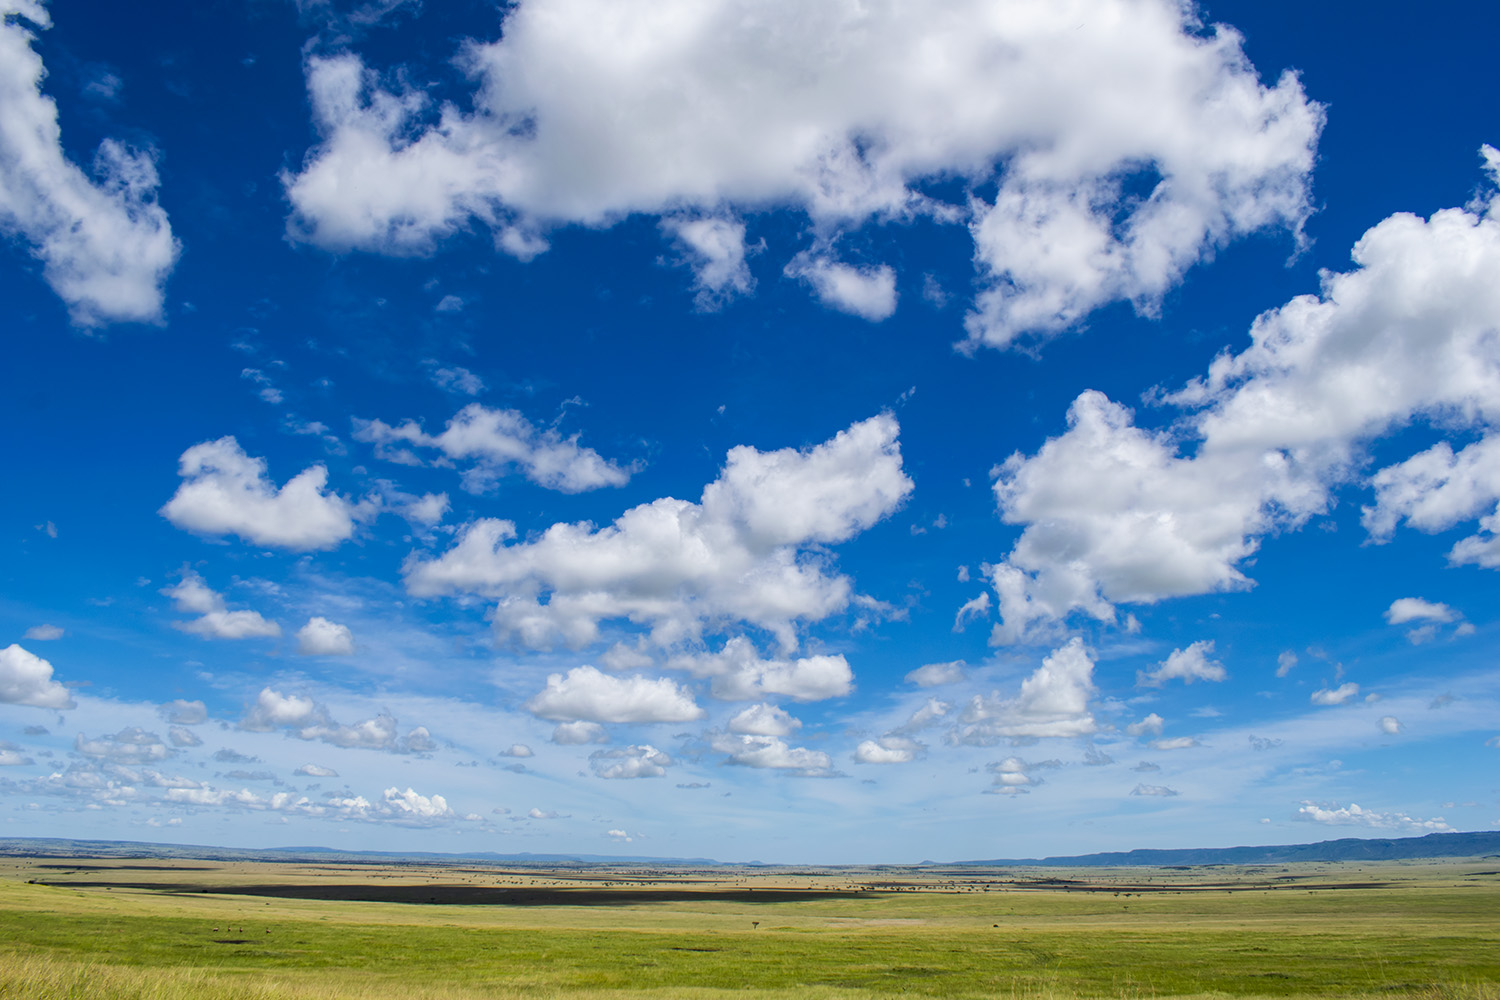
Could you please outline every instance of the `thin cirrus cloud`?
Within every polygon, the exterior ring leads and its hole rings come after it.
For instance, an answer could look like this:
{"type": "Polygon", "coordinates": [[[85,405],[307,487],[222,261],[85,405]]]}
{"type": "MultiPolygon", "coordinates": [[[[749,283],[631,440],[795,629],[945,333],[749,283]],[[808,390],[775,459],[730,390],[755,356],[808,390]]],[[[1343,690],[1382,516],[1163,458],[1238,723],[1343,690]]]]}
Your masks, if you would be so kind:
{"type": "Polygon", "coordinates": [[[159,180],[153,151],[133,149],[113,138],[99,144],[92,166],[93,180],[64,153],[56,102],[41,91],[47,71],[35,47],[35,29],[46,30],[53,24],[44,3],[33,0],[0,1],[0,150],[0,230],[20,236],[43,266],[43,277],[68,308],[72,323],[83,328],[118,322],[160,323],[163,319],[163,287],[180,251],[166,213],[154,200],[159,180]]]}
{"type": "Polygon", "coordinates": [[[477,85],[467,112],[403,83],[389,89],[357,53],[345,50],[310,55],[305,76],[320,140],[282,180],[292,207],[290,235],[336,252],[356,248],[391,254],[429,254],[444,238],[477,223],[490,228],[498,248],[526,261],[548,249],[547,231],[568,224],[602,228],[635,213],[663,216],[668,233],[688,246],[700,308],[751,290],[743,265],[742,217],[778,207],[802,212],[820,235],[813,251],[789,255],[786,268],[832,307],[878,322],[895,310],[894,274],[888,263],[839,260],[838,237],[873,221],[925,219],[968,231],[980,289],[966,323],[970,343],[1005,346],[1024,334],[1047,335],[1069,328],[1103,304],[1127,300],[1146,313],[1192,264],[1234,238],[1270,227],[1298,231],[1309,212],[1308,180],[1323,116],[1292,74],[1264,86],[1243,55],[1240,36],[1227,26],[1205,31],[1179,3],[1107,0],[1028,6],[959,0],[917,8],[891,3],[851,7],[717,0],[710,4],[533,0],[508,9],[498,41],[463,43],[458,61],[477,85]],[[942,200],[924,182],[959,177],[964,191],[942,200]],[[1129,178],[1149,178],[1149,198],[1125,197],[1129,178]],[[978,192],[998,175],[993,195],[978,192]]]}

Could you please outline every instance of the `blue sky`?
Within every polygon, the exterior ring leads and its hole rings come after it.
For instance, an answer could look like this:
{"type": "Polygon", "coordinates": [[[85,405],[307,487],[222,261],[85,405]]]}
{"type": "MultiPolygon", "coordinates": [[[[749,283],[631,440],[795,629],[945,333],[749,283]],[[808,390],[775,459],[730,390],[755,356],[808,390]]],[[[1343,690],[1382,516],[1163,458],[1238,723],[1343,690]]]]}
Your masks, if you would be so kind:
{"type": "Polygon", "coordinates": [[[794,862],[906,862],[1488,829],[1500,822],[1500,679],[1492,654],[1500,612],[1500,280],[1500,101],[1487,72],[1490,6],[1178,4],[1152,0],[910,5],[540,0],[511,4],[246,0],[180,11],[8,0],[0,36],[0,227],[6,489],[0,491],[0,835],[409,850],[612,853],[794,862]]]}

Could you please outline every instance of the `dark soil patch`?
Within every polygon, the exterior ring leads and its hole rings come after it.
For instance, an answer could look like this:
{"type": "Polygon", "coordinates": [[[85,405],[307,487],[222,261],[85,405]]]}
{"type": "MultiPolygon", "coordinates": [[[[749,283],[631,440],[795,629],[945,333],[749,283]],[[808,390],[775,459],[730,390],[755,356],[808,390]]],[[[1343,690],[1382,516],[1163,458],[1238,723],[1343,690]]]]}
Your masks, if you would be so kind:
{"type": "Polygon", "coordinates": [[[41,869],[64,870],[105,870],[172,871],[209,871],[215,869],[211,866],[149,865],[111,864],[39,864],[34,867],[41,869]]]}
{"type": "Polygon", "coordinates": [[[817,900],[875,898],[880,894],[855,890],[737,889],[695,890],[648,887],[608,888],[496,887],[451,885],[294,884],[209,886],[186,884],[71,881],[51,884],[71,888],[127,888],[179,894],[218,894],[309,900],[373,902],[416,904],[528,906],[613,906],[704,901],[758,904],[801,902],[817,900]]]}

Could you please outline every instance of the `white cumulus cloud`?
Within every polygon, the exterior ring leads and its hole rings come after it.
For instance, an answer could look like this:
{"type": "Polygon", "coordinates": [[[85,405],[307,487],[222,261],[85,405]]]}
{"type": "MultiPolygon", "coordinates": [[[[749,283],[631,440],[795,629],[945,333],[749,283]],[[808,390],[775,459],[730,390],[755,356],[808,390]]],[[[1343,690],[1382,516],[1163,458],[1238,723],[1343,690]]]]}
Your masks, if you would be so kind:
{"type": "Polygon", "coordinates": [[[575,721],[621,723],[685,722],[701,718],[704,714],[689,692],[668,678],[614,677],[586,665],[569,670],[566,675],[553,674],[548,677],[546,687],[526,704],[527,709],[540,718],[556,721],[575,721]]]}
{"type": "Polygon", "coordinates": [[[1383,615],[1388,624],[1398,625],[1415,621],[1445,623],[1451,622],[1462,616],[1446,604],[1430,602],[1420,598],[1409,597],[1395,600],[1383,615]]]}
{"type": "Polygon", "coordinates": [[[1385,812],[1364,809],[1354,802],[1345,808],[1334,804],[1325,806],[1305,800],[1297,811],[1298,818],[1327,825],[1348,826],[1361,826],[1380,829],[1414,833],[1449,832],[1454,829],[1440,817],[1423,820],[1398,812],[1385,812]]]}
{"type": "Polygon", "coordinates": [[[429,435],[413,420],[393,427],[379,420],[355,420],[354,439],[375,445],[378,457],[406,464],[421,464],[413,449],[439,450],[445,461],[471,462],[462,479],[465,489],[482,494],[513,469],[539,485],[566,493],[577,493],[608,486],[621,486],[629,480],[631,471],[603,458],[596,450],[578,445],[577,436],[565,437],[554,428],[538,429],[518,411],[494,409],[473,402],[459,411],[438,435],[429,435]]]}
{"type": "Polygon", "coordinates": [[[1357,683],[1347,682],[1335,688],[1322,688],[1312,694],[1310,698],[1312,704],[1323,706],[1333,706],[1345,704],[1350,701],[1358,695],[1360,687],[1357,683]]]}
{"type": "Polygon", "coordinates": [[[804,280],[813,287],[820,301],[832,308],[876,323],[888,318],[896,311],[897,299],[894,270],[886,265],[871,267],[855,267],[823,256],[802,254],[787,264],[785,271],[786,276],[804,280]]]}
{"type": "Polygon", "coordinates": [[[525,260],[547,250],[546,232],[568,224],[603,228],[634,214],[659,215],[670,238],[690,244],[699,296],[721,297],[746,285],[732,238],[743,217],[783,207],[802,212],[818,235],[819,257],[793,265],[832,306],[877,320],[894,308],[893,276],[887,266],[864,271],[822,258],[841,234],[878,222],[933,218],[971,241],[980,292],[967,324],[972,344],[1006,345],[1029,330],[1044,335],[1075,325],[1099,305],[1125,300],[1148,313],[1190,266],[1238,236],[1270,228],[1299,229],[1309,210],[1308,182],[1323,116],[1290,73],[1263,85],[1232,28],[1200,25],[1192,8],[1169,0],[1073,0],[1052,4],[951,0],[917,6],[895,3],[809,5],[790,0],[529,0],[506,8],[495,42],[463,41],[457,62],[475,88],[458,103],[440,103],[404,75],[384,84],[356,53],[310,55],[305,74],[319,141],[282,180],[293,209],[289,233],[334,251],[360,248],[393,254],[426,253],[458,231],[486,226],[499,249],[525,260]],[[676,219],[713,220],[722,228],[684,239],[676,219]],[[947,200],[929,192],[935,178],[959,183],[947,200]]]}
{"type": "Polygon", "coordinates": [[[865,764],[891,764],[908,763],[914,760],[924,748],[913,740],[904,737],[887,735],[874,740],[863,740],[857,746],[853,754],[855,762],[865,764]]]}
{"type": "Polygon", "coordinates": [[[74,740],[74,750],[82,755],[122,765],[137,765],[165,760],[176,752],[167,746],[156,733],[149,732],[137,727],[127,727],[116,734],[90,739],[81,733],[74,740]]]}
{"type": "Polygon", "coordinates": [[[354,642],[352,632],[347,626],[333,622],[320,616],[313,616],[296,634],[299,655],[347,656],[354,654],[354,642]]]}
{"type": "Polygon", "coordinates": [[[83,327],[115,322],[161,322],[164,285],[180,252],[166,213],[155,201],[159,179],[152,152],[132,149],[112,138],[100,143],[92,165],[93,180],[63,153],[56,103],[41,92],[46,70],[33,44],[37,38],[31,29],[52,27],[46,4],[37,0],[0,1],[0,232],[20,237],[43,266],[43,277],[68,307],[73,322],[83,327]]]}
{"type": "Polygon", "coordinates": [[[0,703],[14,704],[53,709],[71,709],[77,706],[67,688],[53,679],[53,665],[49,662],[14,643],[0,650],[0,703]]]}
{"type": "Polygon", "coordinates": [[[409,787],[404,791],[392,787],[385,789],[383,796],[384,802],[390,813],[398,817],[424,821],[449,818],[455,815],[442,795],[423,796],[409,787]]]}
{"type": "Polygon", "coordinates": [[[1089,701],[1095,691],[1093,680],[1094,657],[1081,639],[1075,638],[1045,657],[1040,667],[1022,683],[1019,694],[1013,698],[1005,698],[998,693],[974,696],[959,717],[960,726],[949,736],[955,742],[989,746],[1001,739],[1087,736],[1097,731],[1097,724],[1089,708],[1089,701]]]}
{"type": "Polygon", "coordinates": [[[1169,680],[1180,679],[1190,684],[1197,680],[1220,682],[1227,678],[1227,672],[1222,664],[1209,658],[1214,650],[1214,643],[1211,639],[1192,643],[1187,649],[1174,649],[1155,671],[1138,673],[1138,684],[1144,686],[1159,687],[1169,680]]]}
{"type": "Polygon", "coordinates": [[[374,718],[344,726],[332,719],[327,708],[311,698],[284,694],[267,686],[261,690],[239,725],[240,729],[252,732],[283,731],[302,740],[319,741],[343,748],[379,750],[396,753],[426,753],[436,748],[428,730],[420,725],[399,736],[398,722],[393,716],[383,713],[374,718]]]}
{"type": "Polygon", "coordinates": [[[597,640],[601,621],[624,618],[650,626],[655,641],[665,646],[700,636],[705,626],[740,620],[771,630],[786,648],[796,647],[796,622],[820,620],[847,607],[853,598],[850,580],[826,572],[827,559],[798,555],[807,549],[844,542],[896,510],[913,486],[903,471],[895,417],[884,414],[856,424],[813,449],[764,452],[743,445],[730,450],[725,468],[696,504],[668,497],[628,510],[602,529],[588,523],[556,523],[534,539],[518,543],[513,522],[485,518],[469,524],[451,550],[434,560],[414,558],[404,567],[408,589],[415,595],[476,594],[499,599],[493,617],[497,632],[537,649],[560,641],[577,648],[597,640]]]}
{"type": "Polygon", "coordinates": [[[201,576],[190,570],[185,570],[179,583],[160,592],[172,598],[179,611],[199,614],[192,621],[172,623],[179,630],[210,639],[274,638],[281,635],[281,627],[252,610],[229,610],[223,596],[208,587],[201,576]]]}
{"type": "Polygon", "coordinates": [[[726,700],[749,700],[771,695],[780,695],[804,702],[845,696],[851,692],[853,673],[843,655],[825,655],[780,659],[763,659],[749,639],[737,636],[727,642],[720,652],[711,654],[682,655],[669,661],[668,666],[689,671],[695,676],[712,678],[711,691],[715,697],[726,700]]]}
{"type": "Polygon", "coordinates": [[[905,680],[920,687],[933,687],[956,683],[964,679],[964,668],[967,664],[962,660],[926,664],[906,674],[905,680]]]}
{"type": "Polygon", "coordinates": [[[590,767],[599,778],[614,779],[660,777],[666,773],[666,769],[674,764],[671,756],[647,744],[595,751],[589,755],[590,767]]]}
{"type": "Polygon", "coordinates": [[[744,223],[721,218],[667,218],[661,223],[663,231],[675,237],[684,250],[694,275],[695,303],[701,311],[715,311],[735,297],[749,294],[755,286],[746,258],[746,228],[744,223]]]}
{"type": "MultiPolygon", "coordinates": [[[[1500,307],[1500,202],[1499,198],[1471,209],[1446,209],[1428,218],[1395,214],[1366,232],[1353,249],[1354,270],[1323,274],[1321,294],[1300,296],[1256,318],[1245,351],[1216,357],[1205,376],[1158,400],[1184,411],[1174,434],[1137,428],[1131,412],[1092,389],[1080,395],[1069,410],[1068,429],[1032,455],[1014,454],[995,470],[995,493],[1003,517],[1024,530],[1008,557],[990,571],[1003,619],[992,637],[997,644],[1045,639],[1070,612],[1114,622],[1116,605],[1250,587],[1243,567],[1268,532],[1295,529],[1328,509],[1335,489],[1360,479],[1370,443],[1419,419],[1452,434],[1487,429],[1500,419],[1500,367],[1493,362],[1493,334],[1500,307]],[[1197,439],[1190,454],[1180,448],[1184,437],[1197,439]]],[[[1382,541],[1403,519],[1423,530],[1436,530],[1479,516],[1478,532],[1454,545],[1451,561],[1500,566],[1491,556],[1493,509],[1500,492],[1480,483],[1478,455],[1470,465],[1453,466],[1447,480],[1402,464],[1375,474],[1376,503],[1364,512],[1373,541],[1382,541]],[[1421,499],[1452,485],[1454,497],[1429,503],[1421,499]]]]}
{"type": "Polygon", "coordinates": [[[179,474],[184,481],[160,513],[179,528],[206,535],[234,534],[254,544],[300,551],[331,549],[351,537],[358,521],[372,513],[368,505],[357,504],[327,491],[327,468],[319,463],[306,469],[279,488],[269,479],[265,460],[248,456],[232,436],[191,446],[180,458],[179,474]]]}
{"type": "Polygon", "coordinates": [[[551,739],[556,745],[581,745],[607,743],[609,739],[607,731],[599,723],[588,721],[572,721],[558,724],[554,729],[551,739]]]}
{"type": "Polygon", "coordinates": [[[729,731],[734,734],[788,737],[801,728],[802,722],[776,706],[764,703],[760,703],[746,708],[735,715],[728,724],[729,731]]]}
{"type": "Polygon", "coordinates": [[[827,753],[790,745],[777,736],[738,734],[718,734],[711,739],[711,746],[715,751],[726,754],[730,763],[754,768],[780,770],[812,776],[828,773],[832,766],[832,759],[827,753]]]}

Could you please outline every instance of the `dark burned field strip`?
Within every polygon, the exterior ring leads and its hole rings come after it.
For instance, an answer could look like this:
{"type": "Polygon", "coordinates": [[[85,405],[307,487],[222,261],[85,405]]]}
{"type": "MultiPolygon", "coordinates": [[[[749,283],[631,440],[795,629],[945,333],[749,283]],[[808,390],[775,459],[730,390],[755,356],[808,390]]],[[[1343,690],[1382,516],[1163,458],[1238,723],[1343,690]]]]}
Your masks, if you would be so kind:
{"type": "Polygon", "coordinates": [[[36,869],[71,871],[211,871],[217,870],[212,866],[162,865],[136,864],[71,864],[54,863],[50,864],[35,864],[36,869]]]}
{"type": "MultiPolygon", "coordinates": [[[[843,888],[728,887],[694,888],[612,883],[609,887],[551,886],[502,887],[446,883],[345,882],[222,884],[86,880],[37,880],[38,885],[78,889],[127,889],[174,895],[249,896],[275,899],[441,905],[524,907],[547,906],[607,907],[694,902],[763,905],[817,901],[872,899],[899,892],[958,893],[959,889],[903,883],[865,883],[843,888]]],[[[990,887],[1009,891],[1125,895],[1185,894],[1190,895],[1259,892],[1362,890],[1390,888],[1391,882],[1137,883],[1090,884],[1067,879],[996,881],[990,887]]]]}
{"type": "Polygon", "coordinates": [[[227,895],[341,902],[368,902],[442,905],[543,906],[623,906],[656,903],[706,902],[748,904],[799,903],[813,900],[874,898],[879,894],[865,890],[739,889],[702,890],[623,887],[603,889],[538,887],[510,888],[445,884],[291,884],[207,885],[184,883],[101,881],[38,882],[35,884],[67,888],[94,888],[142,890],[173,895],[227,895]]]}
{"type": "Polygon", "coordinates": [[[1040,890],[1053,892],[1108,893],[1118,894],[1254,892],[1347,890],[1377,889],[1390,888],[1393,883],[1372,881],[1362,882],[1314,882],[1212,883],[1088,884],[1050,880],[1003,882],[1006,888],[1040,890]]]}

